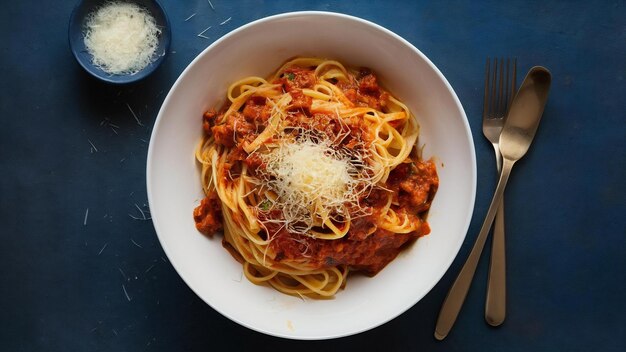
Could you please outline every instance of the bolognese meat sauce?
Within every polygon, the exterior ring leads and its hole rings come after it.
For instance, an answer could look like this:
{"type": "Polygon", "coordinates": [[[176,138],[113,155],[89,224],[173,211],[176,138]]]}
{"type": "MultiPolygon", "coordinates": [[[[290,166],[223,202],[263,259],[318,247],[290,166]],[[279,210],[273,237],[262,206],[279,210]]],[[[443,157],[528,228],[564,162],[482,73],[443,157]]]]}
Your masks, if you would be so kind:
{"type": "MultiPolygon", "coordinates": [[[[341,265],[345,265],[354,270],[374,275],[392,261],[405,246],[417,238],[430,233],[430,228],[424,219],[439,185],[439,181],[434,163],[416,158],[410,158],[393,169],[384,185],[373,189],[359,201],[368,215],[353,219],[348,234],[340,239],[328,240],[292,233],[277,226],[267,226],[264,235],[273,239],[270,245],[276,261],[296,260],[304,256],[320,268],[341,265]],[[396,213],[405,215],[417,230],[406,234],[390,232],[378,226],[382,209],[387,206],[388,192],[392,193],[391,207],[396,213]]],[[[341,147],[360,148],[373,138],[358,118],[348,118],[340,121],[334,112],[311,112],[311,98],[303,93],[301,89],[312,88],[316,81],[313,69],[296,67],[288,69],[272,83],[281,85],[284,92],[288,92],[292,98],[291,111],[287,119],[292,126],[310,129],[335,137],[347,127],[349,131],[341,141],[341,147]]],[[[243,141],[252,142],[264,129],[272,111],[265,98],[253,97],[237,112],[230,115],[223,124],[215,123],[228,107],[218,113],[211,111],[204,114],[203,129],[205,134],[213,136],[216,144],[231,148],[231,161],[244,160],[251,174],[265,166],[257,154],[251,155],[243,150],[243,141]]],[[[380,89],[376,75],[369,70],[363,69],[350,81],[340,81],[335,84],[354,105],[382,109],[388,104],[389,95],[380,89]]],[[[210,193],[193,212],[197,229],[207,235],[222,230],[222,219],[219,199],[215,193],[210,193]]]]}

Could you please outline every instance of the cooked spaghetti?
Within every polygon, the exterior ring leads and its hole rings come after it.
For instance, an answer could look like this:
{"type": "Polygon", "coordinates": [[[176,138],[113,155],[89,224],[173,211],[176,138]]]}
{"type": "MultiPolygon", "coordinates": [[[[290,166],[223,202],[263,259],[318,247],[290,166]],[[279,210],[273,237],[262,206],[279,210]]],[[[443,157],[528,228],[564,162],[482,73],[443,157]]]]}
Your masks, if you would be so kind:
{"type": "Polygon", "coordinates": [[[228,89],[226,104],[218,111],[210,110],[203,115],[203,137],[195,156],[202,166],[201,179],[206,197],[194,211],[194,219],[198,230],[207,235],[224,230],[223,244],[242,265],[245,276],[254,284],[268,284],[284,293],[314,297],[330,297],[345,285],[349,271],[359,271],[372,276],[384,268],[408,243],[431,232],[425,217],[439,184],[434,162],[421,159],[416,147],[419,128],[408,107],[379,86],[376,75],[367,69],[353,70],[336,61],[313,58],[296,58],[284,64],[269,78],[247,77],[232,84],[228,89]]]}

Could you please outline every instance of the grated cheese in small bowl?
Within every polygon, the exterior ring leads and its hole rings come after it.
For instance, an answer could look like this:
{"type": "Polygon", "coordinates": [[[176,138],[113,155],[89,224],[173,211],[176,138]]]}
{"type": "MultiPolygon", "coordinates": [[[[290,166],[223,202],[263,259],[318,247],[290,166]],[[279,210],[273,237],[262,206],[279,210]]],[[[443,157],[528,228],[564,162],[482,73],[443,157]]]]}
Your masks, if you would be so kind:
{"type": "Polygon", "coordinates": [[[145,67],[154,60],[154,56],[158,43],[158,37],[162,31],[156,26],[154,18],[143,8],[131,3],[111,2],[100,8],[89,16],[86,25],[85,44],[92,57],[92,63],[104,71],[113,74],[134,74],[145,67]]]}
{"type": "Polygon", "coordinates": [[[153,0],[115,1],[92,1],[84,0],[75,8],[70,21],[70,45],[77,60],[89,73],[103,80],[114,83],[126,83],[138,80],[146,76],[154,70],[162,60],[168,49],[171,35],[167,18],[157,1],[153,0]]]}

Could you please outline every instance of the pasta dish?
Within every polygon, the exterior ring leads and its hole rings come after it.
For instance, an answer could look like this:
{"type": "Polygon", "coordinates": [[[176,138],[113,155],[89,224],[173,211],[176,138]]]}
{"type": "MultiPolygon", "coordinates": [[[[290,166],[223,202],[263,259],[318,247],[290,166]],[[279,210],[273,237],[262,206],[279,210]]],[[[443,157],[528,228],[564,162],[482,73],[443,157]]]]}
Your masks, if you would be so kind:
{"type": "Polygon", "coordinates": [[[282,65],[270,78],[248,77],[229,85],[226,103],[219,109],[205,112],[202,119],[203,137],[196,151],[196,158],[201,166],[201,179],[205,197],[193,212],[197,230],[209,236],[223,230],[223,245],[243,266],[244,275],[254,284],[267,284],[286,294],[314,297],[331,297],[345,286],[349,272],[361,272],[371,277],[380,271],[414,240],[431,232],[426,217],[439,183],[434,161],[422,159],[417,147],[419,128],[408,107],[380,86],[376,75],[367,68],[354,69],[335,61],[316,58],[296,58],[282,65]]]}

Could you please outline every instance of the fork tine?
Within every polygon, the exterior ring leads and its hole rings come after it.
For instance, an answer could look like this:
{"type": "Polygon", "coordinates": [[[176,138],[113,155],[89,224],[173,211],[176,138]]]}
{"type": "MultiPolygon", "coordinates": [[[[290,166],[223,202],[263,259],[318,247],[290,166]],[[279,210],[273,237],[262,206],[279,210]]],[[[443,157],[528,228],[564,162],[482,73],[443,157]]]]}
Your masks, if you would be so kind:
{"type": "Polygon", "coordinates": [[[506,106],[503,104],[505,103],[504,96],[504,89],[505,87],[503,83],[504,81],[504,73],[505,69],[504,64],[504,59],[500,57],[500,66],[498,84],[497,108],[496,110],[498,116],[494,116],[496,117],[500,117],[504,115],[504,110],[505,112],[506,106]]]}
{"type": "Polygon", "coordinates": [[[488,118],[489,114],[490,95],[489,92],[490,88],[489,84],[490,72],[490,60],[488,57],[486,61],[485,78],[485,86],[484,84],[485,89],[484,96],[483,115],[483,119],[484,119],[488,118]]]}
{"type": "Polygon", "coordinates": [[[487,58],[485,70],[485,84],[483,110],[483,120],[498,118],[505,118],[507,114],[512,101],[516,93],[516,84],[517,62],[517,58],[487,58]]]}
{"type": "Polygon", "coordinates": [[[510,85],[510,58],[506,58],[506,69],[505,82],[504,103],[504,109],[505,113],[508,109],[511,94],[510,85]]]}
{"type": "Polygon", "coordinates": [[[490,116],[490,118],[494,117],[493,114],[495,114],[496,105],[497,101],[497,94],[496,96],[497,88],[497,80],[498,66],[498,62],[497,58],[494,58],[493,63],[492,83],[491,90],[490,116]]]}
{"type": "Polygon", "coordinates": [[[505,107],[503,111],[505,119],[506,119],[511,104],[514,97],[516,93],[516,58],[511,59],[507,59],[507,81],[506,85],[507,95],[505,103],[505,107]]]}

